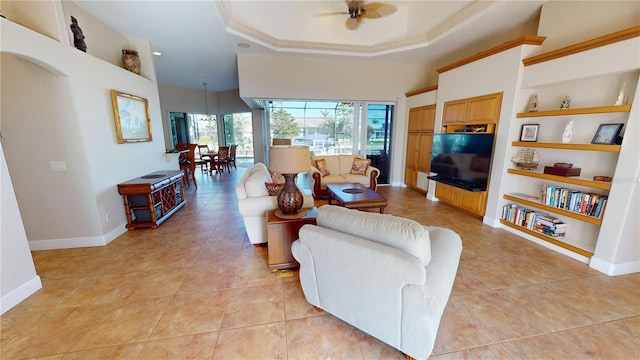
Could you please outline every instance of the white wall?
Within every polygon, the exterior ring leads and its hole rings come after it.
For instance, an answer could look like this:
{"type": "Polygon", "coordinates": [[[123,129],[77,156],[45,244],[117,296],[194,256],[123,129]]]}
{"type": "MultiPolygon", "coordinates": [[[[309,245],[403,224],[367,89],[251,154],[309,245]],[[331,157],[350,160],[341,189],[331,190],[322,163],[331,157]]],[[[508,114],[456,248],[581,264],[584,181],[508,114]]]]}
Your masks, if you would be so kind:
{"type": "Polygon", "coordinates": [[[546,2],[542,8],[538,29],[538,35],[548,37],[538,50],[542,53],[571,45],[635,26],[640,25],[640,2],[636,1],[574,1],[556,0],[546,2]]]}
{"type": "MultiPolygon", "coordinates": [[[[50,180],[55,177],[65,177],[64,181],[67,186],[60,189],[61,193],[50,192],[36,199],[34,194],[21,194],[19,198],[32,197],[23,204],[32,204],[26,208],[20,202],[23,219],[40,219],[43,221],[26,221],[28,234],[39,234],[38,238],[30,239],[32,248],[56,248],[105,244],[123,232],[126,221],[122,198],[117,192],[116,184],[156,170],[177,168],[177,164],[168,163],[164,155],[165,148],[158,92],[152,63],[146,69],[152,73],[151,79],[134,74],[103,60],[77,50],[67,43],[53,40],[7,20],[0,19],[1,32],[0,51],[32,62],[51,72],[49,76],[35,75],[43,73],[37,67],[24,65],[20,70],[17,65],[26,63],[14,61],[2,65],[2,74],[9,74],[18,71],[28,76],[23,82],[3,78],[2,128],[49,122],[48,126],[59,130],[48,135],[58,138],[40,139],[45,142],[36,146],[61,145],[53,151],[40,150],[41,166],[29,166],[29,174],[14,178],[14,182],[29,182],[33,179],[50,180]],[[133,144],[118,144],[110,92],[112,89],[148,98],[153,141],[133,144]],[[57,229],[48,226],[52,221],[41,219],[42,213],[34,204],[46,204],[54,211],[61,197],[72,203],[81,204],[76,206],[77,218],[58,224],[57,229]],[[68,171],[62,174],[49,172],[48,165],[49,160],[67,161],[68,171]],[[21,100],[9,101],[11,94],[30,94],[21,100]],[[34,106],[41,97],[47,106],[34,106]],[[20,114],[19,118],[4,114],[20,114]]],[[[11,165],[21,159],[22,149],[30,139],[11,138],[11,133],[7,133],[6,143],[14,145],[5,147],[10,172],[14,171],[11,165]]],[[[133,39],[142,58],[151,58],[149,43],[133,39]]],[[[91,17],[83,17],[85,23],[90,23],[91,17]]],[[[113,51],[120,52],[120,46],[113,51]]]]}
{"type": "Polygon", "coordinates": [[[14,193],[3,150],[0,142],[0,246],[1,250],[0,255],[0,315],[16,305],[42,287],[41,279],[37,275],[28,245],[26,235],[14,193]]]}
{"type": "Polygon", "coordinates": [[[394,136],[392,140],[392,156],[391,183],[397,185],[402,183],[406,135],[406,107],[404,94],[409,89],[420,88],[427,75],[428,66],[423,64],[405,63],[390,63],[365,60],[349,60],[331,57],[283,56],[270,56],[246,54],[238,54],[238,63],[240,94],[241,98],[266,99],[304,99],[327,100],[377,101],[395,103],[394,136]]]}

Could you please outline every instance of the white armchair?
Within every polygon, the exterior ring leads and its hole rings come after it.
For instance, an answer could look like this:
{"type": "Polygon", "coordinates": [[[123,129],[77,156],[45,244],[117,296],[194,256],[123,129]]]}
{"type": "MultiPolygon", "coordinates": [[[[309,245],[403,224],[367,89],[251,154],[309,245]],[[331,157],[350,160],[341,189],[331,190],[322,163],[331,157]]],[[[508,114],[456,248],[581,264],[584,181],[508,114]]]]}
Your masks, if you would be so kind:
{"type": "Polygon", "coordinates": [[[410,356],[417,359],[426,359],[432,352],[441,317],[447,304],[456,274],[462,249],[461,237],[449,229],[423,226],[412,220],[388,215],[365,212],[328,205],[318,208],[317,225],[304,225],[299,232],[299,239],[292,244],[292,254],[300,264],[299,277],[305,297],[310,304],[322,309],[410,356]]]}
{"type": "MultiPolygon", "coordinates": [[[[252,167],[247,170],[236,186],[236,193],[238,200],[239,211],[243,218],[248,237],[251,243],[256,246],[267,242],[266,215],[268,211],[278,208],[276,196],[270,196],[264,183],[272,182],[271,176],[266,166],[261,163],[257,163],[252,167]]],[[[314,200],[308,189],[300,189],[305,194],[303,208],[310,208],[314,206],[314,200]]]]}

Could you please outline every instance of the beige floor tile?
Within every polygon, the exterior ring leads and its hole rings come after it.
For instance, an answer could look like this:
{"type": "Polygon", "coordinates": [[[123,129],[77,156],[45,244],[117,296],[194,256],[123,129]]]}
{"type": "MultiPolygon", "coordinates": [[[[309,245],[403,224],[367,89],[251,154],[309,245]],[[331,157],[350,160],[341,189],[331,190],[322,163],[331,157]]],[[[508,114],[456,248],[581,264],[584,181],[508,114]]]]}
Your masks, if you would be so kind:
{"type": "Polygon", "coordinates": [[[302,288],[299,281],[283,283],[283,287],[285,303],[285,318],[289,320],[309,317],[326,315],[325,311],[319,311],[306,301],[302,288]]]}
{"type": "Polygon", "coordinates": [[[287,321],[287,342],[289,359],[370,359],[404,359],[403,353],[353,327],[330,315],[321,316],[287,321]]]}
{"type": "Polygon", "coordinates": [[[231,288],[234,280],[234,276],[237,265],[232,263],[225,263],[217,264],[213,264],[197,265],[192,267],[186,276],[179,290],[179,294],[192,294],[202,292],[208,292],[218,290],[231,288]]]}
{"type": "Polygon", "coordinates": [[[102,319],[111,310],[109,305],[70,308],[41,311],[35,311],[13,314],[4,314],[1,319],[0,350],[0,359],[19,359],[60,354],[69,350],[93,325],[97,319],[102,319]]]}
{"type": "Polygon", "coordinates": [[[220,331],[213,358],[214,359],[287,359],[286,335],[284,322],[273,323],[220,331]]]}
{"type": "Polygon", "coordinates": [[[136,359],[144,347],[144,343],[138,343],[136,344],[132,344],[100,348],[81,351],[74,352],[70,352],[63,356],[61,360],[83,360],[87,359],[98,360],[119,360],[136,359]]]}
{"type": "Polygon", "coordinates": [[[147,342],[140,354],[137,359],[144,360],[173,359],[206,360],[211,360],[218,336],[217,332],[206,333],[187,336],[183,336],[166,339],[147,342]]]}
{"type": "Polygon", "coordinates": [[[163,339],[178,336],[197,334],[218,331],[220,327],[225,310],[229,301],[228,292],[217,292],[203,292],[187,295],[179,295],[175,297],[164,312],[151,337],[152,340],[163,339]]]}
{"type": "Polygon", "coordinates": [[[150,337],[154,329],[171,300],[171,298],[154,298],[122,303],[117,306],[98,323],[91,327],[77,343],[73,346],[72,351],[84,350],[110,346],[121,345],[147,341],[150,337]]]}
{"type": "Polygon", "coordinates": [[[250,326],[274,322],[284,321],[284,303],[282,286],[279,283],[274,285],[249,287],[225,290],[220,291],[224,296],[228,297],[228,302],[222,322],[221,327],[222,330],[233,328],[250,326]]]}

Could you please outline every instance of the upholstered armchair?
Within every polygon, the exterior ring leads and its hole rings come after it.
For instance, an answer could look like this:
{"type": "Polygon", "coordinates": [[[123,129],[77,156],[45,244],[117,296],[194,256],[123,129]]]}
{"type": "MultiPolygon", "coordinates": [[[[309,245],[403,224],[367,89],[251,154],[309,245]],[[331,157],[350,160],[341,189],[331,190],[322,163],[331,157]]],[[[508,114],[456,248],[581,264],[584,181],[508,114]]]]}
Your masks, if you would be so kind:
{"type": "MultiPolygon", "coordinates": [[[[257,245],[267,242],[266,216],[268,211],[278,208],[276,195],[270,195],[265,183],[272,183],[272,178],[270,172],[264,164],[257,163],[252,167],[248,169],[239,181],[236,187],[236,192],[240,214],[242,215],[249,240],[252,244],[257,245]]],[[[301,189],[304,195],[304,199],[303,208],[310,208],[314,207],[314,200],[309,189],[301,189]]]]}
{"type": "Polygon", "coordinates": [[[299,277],[305,297],[310,304],[327,312],[416,359],[426,359],[432,352],[441,318],[449,298],[456,275],[462,248],[461,238],[449,229],[423,226],[412,220],[389,215],[365,212],[329,205],[318,208],[317,225],[304,225],[299,232],[299,239],[292,244],[292,254],[300,264],[299,277]]]}

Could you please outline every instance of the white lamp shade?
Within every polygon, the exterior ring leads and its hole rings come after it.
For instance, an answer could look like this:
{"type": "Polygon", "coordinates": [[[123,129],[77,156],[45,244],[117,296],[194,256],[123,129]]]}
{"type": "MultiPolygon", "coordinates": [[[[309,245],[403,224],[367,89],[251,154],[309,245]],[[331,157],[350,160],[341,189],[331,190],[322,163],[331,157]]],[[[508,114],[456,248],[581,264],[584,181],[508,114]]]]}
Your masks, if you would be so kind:
{"type": "Polygon", "coordinates": [[[310,154],[308,146],[271,146],[269,149],[269,170],[285,174],[297,174],[302,172],[306,172],[310,170],[310,154]]]}

